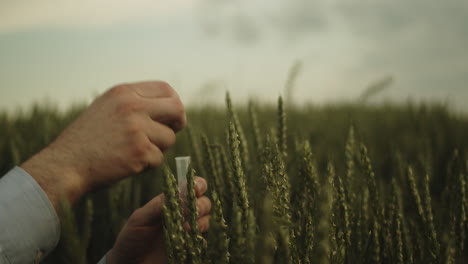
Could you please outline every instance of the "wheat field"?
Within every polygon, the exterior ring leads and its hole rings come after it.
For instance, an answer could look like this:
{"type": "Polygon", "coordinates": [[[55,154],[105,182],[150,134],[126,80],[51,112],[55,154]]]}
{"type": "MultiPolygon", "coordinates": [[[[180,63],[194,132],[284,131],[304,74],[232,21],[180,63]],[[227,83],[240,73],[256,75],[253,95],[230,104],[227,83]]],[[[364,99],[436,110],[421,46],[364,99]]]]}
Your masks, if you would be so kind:
{"type": "MultiPolygon", "coordinates": [[[[177,144],[166,154],[166,165],[125,180],[111,187],[88,195],[74,209],[66,208],[62,216],[62,238],[57,249],[46,259],[44,263],[96,263],[112,245],[116,236],[130,214],[161,191],[167,198],[164,214],[165,244],[170,263],[463,263],[468,262],[467,227],[468,133],[468,117],[451,113],[444,105],[430,104],[378,105],[347,104],[295,107],[285,105],[280,97],[276,107],[252,102],[247,105],[235,105],[227,95],[226,108],[211,106],[188,109],[189,126],[178,136],[177,144]],[[206,178],[209,185],[208,195],[213,203],[210,231],[203,235],[196,227],[187,232],[181,227],[184,220],[174,172],[174,156],[192,156],[192,168],[187,175],[189,182],[196,175],[206,178]]],[[[61,113],[52,107],[38,105],[16,115],[0,114],[0,126],[3,132],[0,138],[0,171],[2,175],[53,140],[82,110],[82,105],[61,113]]],[[[188,191],[188,221],[195,222],[196,214],[194,192],[188,191]]]]}

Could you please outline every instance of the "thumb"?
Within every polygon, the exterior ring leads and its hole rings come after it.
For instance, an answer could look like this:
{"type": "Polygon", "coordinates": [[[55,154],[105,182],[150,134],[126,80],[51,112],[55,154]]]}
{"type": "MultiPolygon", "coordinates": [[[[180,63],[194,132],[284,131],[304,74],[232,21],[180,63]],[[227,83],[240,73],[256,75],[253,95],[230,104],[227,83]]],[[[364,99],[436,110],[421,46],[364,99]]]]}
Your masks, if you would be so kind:
{"type": "Polygon", "coordinates": [[[151,200],[146,204],[142,207],[136,210],[131,216],[128,222],[129,225],[136,226],[143,226],[154,225],[162,220],[162,215],[163,207],[165,202],[165,198],[164,194],[160,194],[151,200]]]}

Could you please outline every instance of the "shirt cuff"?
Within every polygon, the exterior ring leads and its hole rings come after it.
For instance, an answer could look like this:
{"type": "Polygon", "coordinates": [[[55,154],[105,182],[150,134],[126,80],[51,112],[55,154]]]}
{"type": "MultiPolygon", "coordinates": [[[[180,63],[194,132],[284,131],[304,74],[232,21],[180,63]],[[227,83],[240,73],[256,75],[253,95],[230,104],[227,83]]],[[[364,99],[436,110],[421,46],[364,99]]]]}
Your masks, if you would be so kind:
{"type": "Polygon", "coordinates": [[[0,179],[0,247],[3,252],[10,263],[14,264],[19,263],[37,263],[55,248],[60,238],[60,226],[59,219],[56,212],[46,194],[35,180],[25,171],[19,167],[15,167],[0,179]]]}

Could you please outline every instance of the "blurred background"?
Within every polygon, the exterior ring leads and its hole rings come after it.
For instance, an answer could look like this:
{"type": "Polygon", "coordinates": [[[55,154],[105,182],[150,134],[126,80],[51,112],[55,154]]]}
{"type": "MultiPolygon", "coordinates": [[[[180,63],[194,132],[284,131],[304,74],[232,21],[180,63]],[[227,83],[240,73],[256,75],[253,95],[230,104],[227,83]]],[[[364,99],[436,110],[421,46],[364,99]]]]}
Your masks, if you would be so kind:
{"type": "Polygon", "coordinates": [[[297,104],[352,101],[362,97],[368,87],[376,86],[382,91],[372,98],[372,102],[389,101],[441,101],[456,112],[468,112],[468,86],[468,4],[464,1],[394,1],[280,0],[138,0],[88,0],[74,1],[52,0],[0,0],[0,109],[10,111],[30,105],[34,102],[53,102],[63,109],[75,102],[89,102],[93,97],[118,83],[153,79],[167,80],[178,91],[187,105],[196,106],[208,103],[224,103],[225,90],[229,90],[235,102],[243,102],[247,97],[271,103],[290,86],[289,100],[297,104]],[[294,84],[288,82],[292,75],[294,84]]]}

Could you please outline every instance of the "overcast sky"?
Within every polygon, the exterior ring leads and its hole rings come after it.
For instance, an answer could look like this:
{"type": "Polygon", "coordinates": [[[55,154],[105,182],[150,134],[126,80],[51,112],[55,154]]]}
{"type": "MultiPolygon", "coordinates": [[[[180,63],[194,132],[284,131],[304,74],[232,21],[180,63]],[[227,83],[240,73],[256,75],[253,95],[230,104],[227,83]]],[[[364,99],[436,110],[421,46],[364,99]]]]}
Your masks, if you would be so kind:
{"type": "Polygon", "coordinates": [[[468,7],[465,1],[418,1],[394,0],[390,1],[286,0],[101,0],[97,1],[89,0],[0,0],[0,109],[14,109],[30,105],[34,101],[49,99],[64,109],[73,102],[89,101],[95,95],[118,83],[141,80],[162,79],[170,82],[187,104],[203,104],[209,102],[222,102],[226,90],[230,91],[235,101],[242,101],[249,97],[271,101],[283,92],[289,68],[297,59],[303,62],[303,68],[296,85],[294,100],[299,103],[312,102],[317,103],[356,99],[368,84],[389,75],[395,80],[391,87],[379,95],[379,99],[404,100],[411,98],[417,100],[438,100],[450,104],[453,108],[468,110],[468,7]]]}

